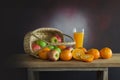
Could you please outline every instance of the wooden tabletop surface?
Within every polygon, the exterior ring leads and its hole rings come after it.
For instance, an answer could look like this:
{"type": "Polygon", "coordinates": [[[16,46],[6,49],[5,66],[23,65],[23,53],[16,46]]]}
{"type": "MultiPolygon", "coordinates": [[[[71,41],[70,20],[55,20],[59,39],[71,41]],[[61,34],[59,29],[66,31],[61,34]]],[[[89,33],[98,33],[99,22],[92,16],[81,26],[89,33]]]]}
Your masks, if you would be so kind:
{"type": "Polygon", "coordinates": [[[85,67],[91,68],[89,67],[93,68],[91,67],[95,68],[108,67],[120,67],[120,54],[118,53],[113,53],[113,54],[112,58],[108,59],[99,59],[95,60],[92,62],[85,62],[73,60],[67,61],[59,61],[61,60],[57,61],[53,61],[55,62],[51,61],[38,59],[31,56],[27,54],[15,54],[15,55],[11,57],[11,61],[15,67],[16,66],[22,68],[52,68],[57,67],[55,68],[59,67],[57,68],[61,67],[59,68],[63,67],[66,68],[64,67],[69,68],[81,68],[79,67],[83,68],[87,68],[85,67]]]}

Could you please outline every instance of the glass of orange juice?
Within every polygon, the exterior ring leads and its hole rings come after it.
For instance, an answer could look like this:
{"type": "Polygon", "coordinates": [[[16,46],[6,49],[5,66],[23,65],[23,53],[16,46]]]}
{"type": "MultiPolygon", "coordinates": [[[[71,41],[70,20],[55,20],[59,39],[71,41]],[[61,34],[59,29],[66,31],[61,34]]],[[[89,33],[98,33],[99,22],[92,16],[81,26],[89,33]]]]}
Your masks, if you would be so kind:
{"type": "Polygon", "coordinates": [[[74,34],[73,32],[74,36],[75,46],[75,48],[78,48],[83,47],[84,37],[84,29],[83,29],[80,31],[76,31],[76,28],[74,28],[74,34]]]}

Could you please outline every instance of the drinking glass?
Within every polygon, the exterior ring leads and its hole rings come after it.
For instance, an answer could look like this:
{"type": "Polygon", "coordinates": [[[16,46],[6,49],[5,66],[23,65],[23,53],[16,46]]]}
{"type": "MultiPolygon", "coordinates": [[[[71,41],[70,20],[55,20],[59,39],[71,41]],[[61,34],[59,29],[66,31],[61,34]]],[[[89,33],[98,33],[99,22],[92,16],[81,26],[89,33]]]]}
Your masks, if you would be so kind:
{"type": "Polygon", "coordinates": [[[78,48],[83,47],[84,39],[84,29],[82,29],[78,31],[76,29],[75,27],[73,31],[75,32],[73,32],[74,36],[73,35],[75,43],[75,48],[78,48]]]}

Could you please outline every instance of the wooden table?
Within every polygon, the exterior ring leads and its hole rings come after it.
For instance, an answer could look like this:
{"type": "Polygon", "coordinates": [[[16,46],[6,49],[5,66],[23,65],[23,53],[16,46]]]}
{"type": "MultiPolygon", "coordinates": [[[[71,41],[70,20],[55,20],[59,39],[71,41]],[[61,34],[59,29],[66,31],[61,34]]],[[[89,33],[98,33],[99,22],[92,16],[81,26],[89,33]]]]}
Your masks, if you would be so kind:
{"type": "Polygon", "coordinates": [[[14,65],[16,65],[16,67],[21,68],[27,68],[28,70],[28,80],[39,80],[38,72],[41,71],[97,71],[97,80],[108,80],[108,68],[111,67],[120,67],[120,54],[114,53],[113,52],[113,57],[109,59],[102,59],[94,60],[94,61],[90,63],[79,61],[74,60],[68,61],[58,61],[54,62],[46,60],[37,59],[33,57],[26,54],[20,54],[14,55],[12,59],[15,61],[11,61],[14,62],[14,65]],[[14,60],[15,58],[16,60],[14,60]]]}

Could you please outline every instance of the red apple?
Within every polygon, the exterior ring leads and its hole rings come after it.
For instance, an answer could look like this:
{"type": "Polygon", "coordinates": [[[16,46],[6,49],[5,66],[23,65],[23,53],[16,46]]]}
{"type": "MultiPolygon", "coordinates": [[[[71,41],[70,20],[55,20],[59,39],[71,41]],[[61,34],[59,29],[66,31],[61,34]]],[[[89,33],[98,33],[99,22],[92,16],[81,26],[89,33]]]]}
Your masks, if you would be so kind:
{"type": "Polygon", "coordinates": [[[32,46],[32,50],[36,52],[37,51],[41,49],[41,47],[37,44],[33,43],[32,46]]]}
{"type": "Polygon", "coordinates": [[[60,55],[58,51],[54,50],[51,50],[48,54],[48,59],[51,61],[57,61],[58,60],[60,55]]]}
{"type": "Polygon", "coordinates": [[[61,37],[57,34],[55,36],[57,37],[58,41],[58,42],[62,42],[62,41],[61,37]]]}

